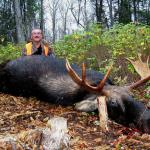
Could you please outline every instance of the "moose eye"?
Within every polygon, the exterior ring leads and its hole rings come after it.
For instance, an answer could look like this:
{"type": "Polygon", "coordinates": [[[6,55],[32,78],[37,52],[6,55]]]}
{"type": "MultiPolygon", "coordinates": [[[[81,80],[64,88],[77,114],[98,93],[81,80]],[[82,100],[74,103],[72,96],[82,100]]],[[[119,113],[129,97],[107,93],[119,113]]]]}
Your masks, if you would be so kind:
{"type": "Polygon", "coordinates": [[[111,99],[110,103],[111,103],[112,106],[117,106],[117,101],[115,99],[111,99]]]}
{"type": "Polygon", "coordinates": [[[109,97],[108,100],[109,104],[113,107],[117,107],[118,106],[117,101],[116,99],[109,97]]]}

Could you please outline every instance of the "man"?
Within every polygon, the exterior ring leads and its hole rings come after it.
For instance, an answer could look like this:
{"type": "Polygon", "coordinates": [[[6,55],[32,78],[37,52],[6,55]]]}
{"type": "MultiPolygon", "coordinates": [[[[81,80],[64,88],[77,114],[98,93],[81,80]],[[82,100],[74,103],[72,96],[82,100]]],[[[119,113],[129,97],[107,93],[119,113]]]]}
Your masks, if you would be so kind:
{"type": "Polygon", "coordinates": [[[44,42],[43,37],[42,31],[41,30],[36,28],[37,29],[33,29],[31,33],[31,41],[24,46],[26,47],[22,50],[22,54],[23,56],[38,55],[43,55],[47,56],[50,55],[54,55],[51,48],[48,45],[48,43],[44,42]]]}

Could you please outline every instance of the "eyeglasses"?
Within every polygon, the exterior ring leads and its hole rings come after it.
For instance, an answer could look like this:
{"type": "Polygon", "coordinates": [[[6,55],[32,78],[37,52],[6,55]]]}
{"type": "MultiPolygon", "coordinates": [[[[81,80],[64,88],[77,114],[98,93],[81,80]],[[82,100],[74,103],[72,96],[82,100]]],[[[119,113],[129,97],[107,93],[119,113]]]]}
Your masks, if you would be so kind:
{"type": "Polygon", "coordinates": [[[39,32],[33,32],[32,35],[41,35],[43,33],[39,32]]]}

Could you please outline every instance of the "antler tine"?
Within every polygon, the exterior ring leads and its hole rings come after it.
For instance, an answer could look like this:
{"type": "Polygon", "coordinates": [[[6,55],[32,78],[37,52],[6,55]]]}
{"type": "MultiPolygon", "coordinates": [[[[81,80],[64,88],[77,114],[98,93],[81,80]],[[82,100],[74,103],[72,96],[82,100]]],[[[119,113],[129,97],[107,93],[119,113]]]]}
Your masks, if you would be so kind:
{"type": "Polygon", "coordinates": [[[143,63],[142,58],[141,59],[142,55],[139,53],[138,52],[138,57],[140,62],[143,63]]]}
{"type": "Polygon", "coordinates": [[[101,92],[109,75],[112,67],[112,64],[111,66],[108,70],[102,81],[101,80],[97,87],[92,86],[85,80],[86,78],[86,71],[85,66],[86,65],[82,64],[82,80],[71,67],[68,60],[66,60],[66,68],[68,72],[71,77],[78,85],[82,86],[91,91],[96,92],[101,92]]]}
{"type": "Polygon", "coordinates": [[[125,59],[128,60],[133,66],[134,62],[134,61],[128,58],[125,59]]]}
{"type": "Polygon", "coordinates": [[[109,68],[102,81],[101,80],[98,86],[99,89],[102,89],[103,88],[108,77],[112,68],[113,64],[111,64],[111,66],[109,68]]]}
{"type": "Polygon", "coordinates": [[[83,64],[83,68],[82,75],[83,79],[80,78],[72,68],[70,65],[69,61],[66,59],[66,68],[70,76],[73,80],[75,82],[79,85],[82,86],[84,86],[86,89],[94,91],[94,89],[95,91],[97,87],[94,87],[89,84],[85,81],[85,76],[84,78],[85,74],[85,67],[83,64]]]}
{"type": "Polygon", "coordinates": [[[71,67],[69,62],[66,58],[66,68],[69,74],[76,83],[77,81],[77,84],[81,85],[82,81],[80,78],[74,71],[71,67]]]}
{"type": "Polygon", "coordinates": [[[136,82],[129,86],[127,87],[131,90],[134,89],[142,85],[150,80],[150,76],[147,77],[136,82]]]}

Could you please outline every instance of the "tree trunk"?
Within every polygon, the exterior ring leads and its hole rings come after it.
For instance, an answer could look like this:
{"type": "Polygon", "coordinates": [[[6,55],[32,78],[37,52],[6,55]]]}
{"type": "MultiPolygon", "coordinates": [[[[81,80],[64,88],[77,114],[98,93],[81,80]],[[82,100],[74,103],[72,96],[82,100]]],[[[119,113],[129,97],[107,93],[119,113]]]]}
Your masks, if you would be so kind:
{"type": "Polygon", "coordinates": [[[77,26],[80,26],[84,28],[84,26],[81,22],[80,15],[81,17],[81,0],[78,0],[77,4],[78,2],[78,8],[77,13],[74,9],[76,8],[73,6],[73,2],[71,5],[71,9],[70,9],[73,16],[77,24],[77,26]]]}
{"type": "Polygon", "coordinates": [[[55,43],[56,37],[56,31],[55,33],[56,29],[56,14],[54,10],[53,13],[52,17],[53,15],[52,20],[52,27],[53,39],[53,43],[55,43]]]}
{"type": "Polygon", "coordinates": [[[103,7],[103,0],[96,0],[95,6],[96,8],[96,13],[97,23],[102,23],[103,7]]]}
{"type": "Polygon", "coordinates": [[[24,42],[25,40],[24,34],[23,31],[23,26],[21,13],[20,6],[20,0],[15,0],[14,3],[14,7],[15,17],[16,25],[17,35],[17,39],[18,43],[24,42]]]}
{"type": "Polygon", "coordinates": [[[44,30],[44,10],[43,6],[44,8],[43,4],[43,0],[41,0],[41,10],[40,17],[41,15],[40,20],[40,28],[43,32],[44,30]]]}
{"type": "Polygon", "coordinates": [[[67,9],[64,15],[64,20],[63,27],[64,25],[63,30],[63,35],[66,35],[67,33],[67,20],[68,8],[67,9]]]}
{"type": "Polygon", "coordinates": [[[107,0],[108,5],[109,9],[109,13],[110,21],[110,26],[112,27],[114,23],[113,10],[113,5],[112,0],[107,0]]]}
{"type": "Polygon", "coordinates": [[[150,25],[150,1],[148,2],[147,13],[147,25],[150,25]]]}
{"type": "Polygon", "coordinates": [[[86,31],[88,28],[88,22],[87,9],[87,0],[84,0],[84,24],[86,31]]]}
{"type": "Polygon", "coordinates": [[[137,15],[136,4],[136,0],[133,0],[133,11],[134,17],[134,21],[137,21],[137,15]]]}
{"type": "Polygon", "coordinates": [[[126,24],[130,22],[131,22],[131,15],[130,6],[130,2],[127,0],[121,0],[119,7],[119,23],[123,23],[126,24]]]}
{"type": "Polygon", "coordinates": [[[51,0],[51,2],[49,6],[51,15],[51,17],[52,21],[51,19],[52,25],[52,41],[54,44],[57,37],[57,33],[56,28],[57,22],[56,22],[58,10],[60,3],[59,5],[60,1],[60,0],[55,1],[57,0],[51,0]]]}

